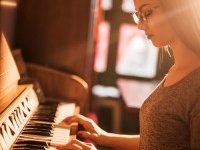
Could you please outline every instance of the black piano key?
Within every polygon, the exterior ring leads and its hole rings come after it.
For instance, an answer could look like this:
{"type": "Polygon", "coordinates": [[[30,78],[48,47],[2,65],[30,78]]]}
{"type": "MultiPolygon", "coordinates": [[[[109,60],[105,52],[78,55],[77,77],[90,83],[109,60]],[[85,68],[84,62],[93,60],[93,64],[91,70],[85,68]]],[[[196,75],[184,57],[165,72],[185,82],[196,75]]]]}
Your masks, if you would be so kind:
{"type": "Polygon", "coordinates": [[[34,136],[36,132],[36,135],[38,133],[42,133],[40,134],[45,133],[51,135],[53,132],[53,130],[45,130],[31,129],[25,129],[27,130],[23,130],[22,133],[27,133],[25,132],[33,133],[34,136]]]}
{"type": "Polygon", "coordinates": [[[48,127],[52,127],[54,126],[50,123],[45,122],[43,123],[31,121],[29,121],[26,126],[35,126],[48,127]]]}
{"type": "Polygon", "coordinates": [[[36,148],[43,149],[46,147],[42,145],[35,145],[27,143],[28,144],[17,144],[13,145],[13,148],[34,148],[35,149],[36,148]]]}
{"type": "Polygon", "coordinates": [[[45,120],[49,122],[50,121],[54,121],[55,119],[55,117],[44,117],[40,116],[42,117],[32,117],[31,120],[45,121],[45,120]]]}
{"type": "Polygon", "coordinates": [[[45,121],[51,123],[55,123],[55,120],[53,119],[47,119],[49,118],[44,119],[36,118],[37,119],[34,118],[29,120],[32,121],[45,121]]]}
{"type": "Polygon", "coordinates": [[[33,131],[31,132],[35,131],[46,132],[50,132],[54,130],[51,130],[43,128],[27,128],[27,127],[22,130],[24,131],[33,131]]]}
{"type": "Polygon", "coordinates": [[[45,126],[33,125],[28,125],[25,127],[30,128],[39,128],[37,129],[43,128],[49,130],[53,130],[53,126],[47,126],[49,125],[45,126]]]}
{"type": "Polygon", "coordinates": [[[22,131],[22,134],[27,135],[25,134],[32,135],[38,135],[43,136],[52,137],[54,135],[52,133],[40,132],[36,132],[26,131],[22,131]]]}
{"type": "Polygon", "coordinates": [[[27,143],[35,145],[41,145],[48,146],[49,144],[48,143],[44,141],[30,140],[19,140],[14,144],[27,144],[27,143]]]}
{"type": "Polygon", "coordinates": [[[21,150],[19,149],[24,150],[44,150],[49,147],[49,144],[47,142],[41,141],[25,140],[19,140],[13,145],[12,150],[21,150]]]}
{"type": "Polygon", "coordinates": [[[55,129],[52,127],[45,126],[47,127],[43,126],[44,127],[36,126],[28,126],[23,129],[24,130],[28,130],[28,129],[32,130],[30,129],[35,130],[42,131],[40,130],[45,131],[52,131],[55,129]]]}

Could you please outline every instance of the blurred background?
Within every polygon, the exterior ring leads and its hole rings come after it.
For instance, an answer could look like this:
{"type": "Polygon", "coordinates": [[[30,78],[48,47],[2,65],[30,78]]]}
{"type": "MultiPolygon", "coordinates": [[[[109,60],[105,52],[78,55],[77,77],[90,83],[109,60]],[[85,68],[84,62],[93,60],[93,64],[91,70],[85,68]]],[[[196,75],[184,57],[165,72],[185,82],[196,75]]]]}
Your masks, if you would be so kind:
{"type": "Polygon", "coordinates": [[[132,0],[39,0],[1,0],[1,6],[0,10],[1,20],[1,30],[4,34],[7,40],[11,50],[21,49],[25,62],[30,62],[53,68],[64,72],[68,72],[77,75],[86,81],[89,87],[89,94],[83,108],[82,113],[96,121],[102,128],[109,132],[132,134],[139,133],[139,110],[146,97],[150,94],[160,81],[173,63],[173,57],[166,52],[153,46],[150,40],[148,41],[143,31],[138,30],[136,25],[132,18],[132,14],[135,9],[132,0]]]}

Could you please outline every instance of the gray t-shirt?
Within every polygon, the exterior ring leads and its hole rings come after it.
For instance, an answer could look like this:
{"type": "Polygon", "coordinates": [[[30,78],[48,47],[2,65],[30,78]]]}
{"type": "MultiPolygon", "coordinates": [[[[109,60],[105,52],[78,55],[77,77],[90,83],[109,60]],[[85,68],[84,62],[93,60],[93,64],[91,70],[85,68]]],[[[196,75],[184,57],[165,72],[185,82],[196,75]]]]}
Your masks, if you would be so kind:
{"type": "Polygon", "coordinates": [[[171,86],[167,87],[163,87],[163,81],[157,88],[144,103],[140,111],[140,150],[200,150],[200,68],[198,68],[181,80],[175,84],[171,86]]]}

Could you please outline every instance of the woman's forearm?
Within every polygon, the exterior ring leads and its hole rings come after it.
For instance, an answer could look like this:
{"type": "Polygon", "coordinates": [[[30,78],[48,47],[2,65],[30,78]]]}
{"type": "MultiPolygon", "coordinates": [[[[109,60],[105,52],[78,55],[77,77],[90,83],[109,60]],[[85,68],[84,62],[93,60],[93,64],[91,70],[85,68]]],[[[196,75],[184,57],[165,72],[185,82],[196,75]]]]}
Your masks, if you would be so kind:
{"type": "Polygon", "coordinates": [[[139,150],[139,142],[140,136],[138,135],[126,135],[118,134],[108,133],[104,135],[102,135],[101,139],[102,145],[114,148],[118,150],[139,150]]]}

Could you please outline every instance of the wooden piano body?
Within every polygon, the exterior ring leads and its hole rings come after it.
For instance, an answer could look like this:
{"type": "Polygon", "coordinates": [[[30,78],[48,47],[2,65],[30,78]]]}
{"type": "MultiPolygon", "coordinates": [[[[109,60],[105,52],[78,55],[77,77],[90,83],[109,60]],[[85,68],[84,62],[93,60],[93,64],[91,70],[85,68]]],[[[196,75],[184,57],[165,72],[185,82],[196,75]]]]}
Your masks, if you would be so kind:
{"type": "MultiPolygon", "coordinates": [[[[19,149],[55,149],[55,146],[64,144],[68,142],[70,138],[76,138],[75,132],[77,129],[77,124],[73,124],[69,126],[59,124],[62,120],[68,116],[72,115],[79,112],[79,106],[75,105],[78,104],[76,100],[68,102],[54,101],[55,102],[48,101],[40,102],[37,94],[34,90],[32,84],[18,85],[18,81],[20,78],[19,72],[8,45],[3,35],[1,36],[0,63],[0,128],[0,150],[19,149]],[[47,131],[46,127],[52,128],[47,131]],[[33,145],[29,144],[34,141],[33,145]],[[41,143],[38,145],[35,142],[41,143]],[[41,145],[42,142],[45,146],[41,145]],[[49,114],[49,109],[51,110],[50,112],[49,114]],[[52,108],[54,110],[52,113],[52,108]]],[[[84,94],[87,95],[87,89],[86,82],[81,81],[73,76],[73,81],[68,83],[68,87],[72,83],[72,88],[75,82],[75,87],[79,89],[78,84],[83,87],[80,88],[85,88],[84,94]]],[[[71,97],[76,98],[72,93],[77,93],[68,91],[69,92],[68,99],[71,97]]],[[[46,69],[50,72],[54,70],[46,69]]],[[[82,97],[77,97],[80,99],[82,97]]]]}

